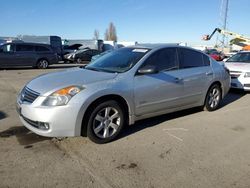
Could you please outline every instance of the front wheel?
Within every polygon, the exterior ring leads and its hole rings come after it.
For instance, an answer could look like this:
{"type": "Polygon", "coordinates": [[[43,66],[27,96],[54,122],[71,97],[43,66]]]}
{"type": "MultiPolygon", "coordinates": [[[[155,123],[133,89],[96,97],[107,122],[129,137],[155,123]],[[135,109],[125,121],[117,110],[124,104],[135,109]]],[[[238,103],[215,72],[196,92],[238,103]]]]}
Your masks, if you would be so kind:
{"type": "Polygon", "coordinates": [[[204,107],[204,110],[209,111],[213,111],[217,109],[218,108],[222,98],[222,94],[220,86],[217,84],[214,85],[210,87],[206,96],[204,107]]]}
{"type": "Polygon", "coordinates": [[[81,58],[77,58],[76,62],[78,63],[76,64],[81,64],[82,61],[81,58]]]}
{"type": "Polygon", "coordinates": [[[115,101],[110,100],[102,103],[96,106],[93,110],[88,120],[87,131],[87,135],[89,139],[96,143],[101,144],[109,142],[115,139],[119,134],[124,126],[124,112],[120,105],[115,101]]]}

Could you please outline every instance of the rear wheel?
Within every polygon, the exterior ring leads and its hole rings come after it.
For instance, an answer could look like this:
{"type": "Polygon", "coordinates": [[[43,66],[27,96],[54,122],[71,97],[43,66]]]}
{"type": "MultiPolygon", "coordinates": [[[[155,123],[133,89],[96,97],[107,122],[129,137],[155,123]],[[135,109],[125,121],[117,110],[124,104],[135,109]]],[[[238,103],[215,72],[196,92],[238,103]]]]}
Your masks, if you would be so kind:
{"type": "Polygon", "coordinates": [[[204,106],[204,110],[209,111],[213,111],[217,109],[218,108],[222,98],[222,94],[220,86],[217,84],[215,84],[210,87],[206,96],[206,98],[204,106]]]}
{"type": "Polygon", "coordinates": [[[42,59],[38,61],[37,64],[37,68],[40,69],[44,69],[48,68],[49,64],[49,63],[46,59],[42,59]]]}
{"type": "Polygon", "coordinates": [[[87,131],[87,135],[93,142],[101,144],[109,142],[115,139],[119,134],[124,126],[124,111],[116,101],[111,100],[102,103],[96,106],[91,113],[89,118],[88,120],[87,131]]]}

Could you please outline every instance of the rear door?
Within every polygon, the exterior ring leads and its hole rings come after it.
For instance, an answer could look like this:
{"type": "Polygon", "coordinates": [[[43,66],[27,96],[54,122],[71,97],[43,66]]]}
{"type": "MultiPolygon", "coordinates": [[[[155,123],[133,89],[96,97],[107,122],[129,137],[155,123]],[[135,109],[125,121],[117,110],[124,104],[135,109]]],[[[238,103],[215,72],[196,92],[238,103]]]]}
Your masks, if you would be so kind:
{"type": "Polygon", "coordinates": [[[141,68],[148,66],[155,66],[159,72],[154,74],[135,75],[134,80],[134,90],[135,108],[135,112],[137,116],[154,113],[159,113],[166,110],[170,109],[177,108],[182,105],[183,84],[178,78],[178,69],[177,48],[166,48],[157,51],[150,56],[144,63],[141,68]]]}
{"type": "Polygon", "coordinates": [[[36,61],[36,55],[34,51],[34,46],[30,44],[16,44],[16,51],[15,55],[16,59],[16,66],[32,66],[34,65],[34,61],[36,61]]]}
{"type": "Polygon", "coordinates": [[[210,61],[208,57],[202,53],[198,52],[198,51],[185,48],[179,48],[178,51],[179,56],[179,61],[180,65],[179,66],[180,70],[179,71],[179,76],[182,80],[184,85],[184,103],[187,105],[199,102],[204,99],[202,99],[202,98],[207,91],[208,88],[210,83],[213,78],[213,72],[211,67],[210,66],[210,61]]]}

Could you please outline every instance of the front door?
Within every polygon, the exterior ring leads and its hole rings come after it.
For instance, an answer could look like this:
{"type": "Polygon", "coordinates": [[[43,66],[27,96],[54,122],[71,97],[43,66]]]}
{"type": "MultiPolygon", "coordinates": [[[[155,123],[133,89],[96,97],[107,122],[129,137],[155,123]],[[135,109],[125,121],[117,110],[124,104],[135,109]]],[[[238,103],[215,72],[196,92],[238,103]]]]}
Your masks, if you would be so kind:
{"type": "Polygon", "coordinates": [[[144,62],[141,68],[149,66],[155,66],[158,71],[158,73],[153,74],[135,75],[134,80],[134,90],[135,108],[135,112],[136,116],[140,116],[153,113],[156,114],[169,109],[176,108],[182,105],[183,86],[183,82],[177,77],[178,73],[177,48],[166,48],[155,52],[144,62]]]}
{"type": "Polygon", "coordinates": [[[14,65],[15,63],[14,56],[15,58],[14,49],[14,44],[6,44],[2,46],[1,45],[0,56],[0,68],[1,66],[4,67],[10,67],[14,65]]]}

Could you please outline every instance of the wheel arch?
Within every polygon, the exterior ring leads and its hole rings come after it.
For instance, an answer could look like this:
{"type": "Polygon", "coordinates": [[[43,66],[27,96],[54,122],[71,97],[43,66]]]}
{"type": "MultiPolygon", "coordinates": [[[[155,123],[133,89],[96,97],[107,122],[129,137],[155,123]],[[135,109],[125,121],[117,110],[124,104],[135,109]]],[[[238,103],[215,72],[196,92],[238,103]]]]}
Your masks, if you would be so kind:
{"type": "Polygon", "coordinates": [[[221,98],[224,94],[222,93],[224,92],[222,87],[222,83],[220,81],[216,80],[217,81],[213,81],[208,88],[206,92],[205,97],[203,102],[203,106],[205,104],[206,100],[206,98],[210,89],[212,86],[217,84],[217,86],[218,84],[221,90],[221,96],[222,94],[221,98]]]}
{"type": "Polygon", "coordinates": [[[84,114],[82,119],[81,130],[81,134],[82,136],[86,136],[87,130],[87,124],[88,118],[90,115],[90,114],[94,107],[101,103],[105,101],[112,100],[116,101],[117,102],[122,106],[120,107],[124,110],[125,118],[125,124],[129,124],[130,120],[129,121],[130,115],[129,117],[130,112],[130,108],[126,99],[123,97],[117,94],[109,94],[100,97],[96,99],[88,105],[88,106],[84,114]]]}

